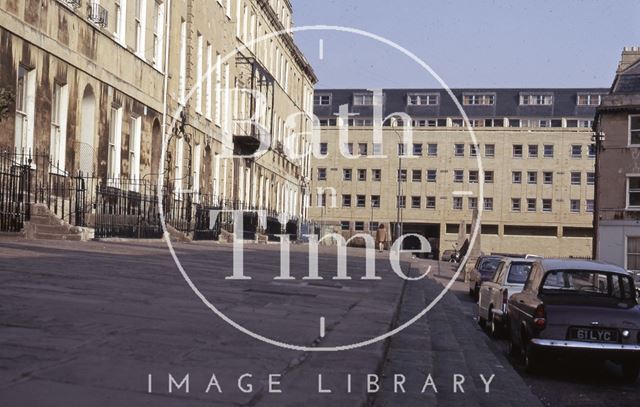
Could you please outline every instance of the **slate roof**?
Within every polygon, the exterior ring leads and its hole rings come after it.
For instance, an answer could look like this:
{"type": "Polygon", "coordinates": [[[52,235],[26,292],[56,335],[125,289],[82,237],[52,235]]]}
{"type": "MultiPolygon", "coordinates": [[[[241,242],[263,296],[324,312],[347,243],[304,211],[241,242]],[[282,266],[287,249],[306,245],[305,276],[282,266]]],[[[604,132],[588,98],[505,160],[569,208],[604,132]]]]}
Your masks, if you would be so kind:
{"type": "MultiPolygon", "coordinates": [[[[594,117],[596,106],[577,106],[577,95],[583,93],[599,93],[604,95],[609,92],[609,88],[458,88],[451,91],[462,105],[463,94],[495,94],[495,101],[493,105],[471,105],[463,106],[465,111],[470,118],[503,118],[507,117],[536,118],[581,118],[590,119],[594,117]],[[538,94],[553,95],[553,104],[545,106],[519,105],[520,94],[538,94]]],[[[461,117],[460,111],[447,92],[443,89],[383,89],[383,116],[386,117],[392,113],[403,112],[414,118],[434,118],[461,117]],[[407,106],[407,97],[409,93],[432,94],[439,94],[439,104],[434,106],[407,106]]],[[[373,106],[353,106],[353,94],[372,92],[365,89],[316,89],[315,94],[331,94],[331,104],[322,106],[314,105],[314,113],[320,118],[334,117],[338,112],[339,106],[345,104],[349,105],[349,113],[357,113],[359,117],[373,117],[373,106]]]]}

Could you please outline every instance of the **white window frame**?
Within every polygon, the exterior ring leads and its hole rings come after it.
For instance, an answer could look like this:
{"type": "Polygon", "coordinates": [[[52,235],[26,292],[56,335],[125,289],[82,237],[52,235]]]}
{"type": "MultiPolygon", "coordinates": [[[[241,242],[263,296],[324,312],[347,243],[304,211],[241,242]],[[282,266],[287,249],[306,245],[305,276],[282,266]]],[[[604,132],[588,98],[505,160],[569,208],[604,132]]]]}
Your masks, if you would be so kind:
{"type": "Polygon", "coordinates": [[[108,143],[108,149],[107,172],[108,181],[111,186],[119,186],[119,181],[121,170],[122,131],[123,107],[121,106],[112,106],[110,112],[109,136],[108,143]]]}
{"type": "Polygon", "coordinates": [[[196,63],[195,94],[195,109],[196,113],[200,115],[202,114],[203,88],[203,56],[204,38],[202,34],[198,32],[196,42],[196,63]]]}
{"type": "Polygon", "coordinates": [[[129,155],[129,172],[130,190],[132,191],[139,192],[140,188],[140,155],[141,149],[142,127],[142,118],[139,116],[132,116],[130,119],[129,155]]]}
{"type": "MultiPolygon", "coordinates": [[[[628,144],[626,144],[630,147],[640,147],[640,143],[632,143],[631,140],[631,135],[632,131],[631,124],[632,118],[636,117],[640,118],[640,115],[636,114],[634,115],[628,115],[628,144]]],[[[636,130],[633,131],[637,131],[639,134],[640,132],[640,128],[636,130]]]]}
{"type": "Polygon", "coordinates": [[[153,43],[153,53],[152,60],[155,68],[163,73],[164,70],[164,57],[163,59],[164,33],[165,3],[160,0],[154,0],[154,14],[153,43]]]}
{"type": "MultiPolygon", "coordinates": [[[[630,203],[630,193],[632,192],[630,189],[630,178],[640,178],[640,174],[632,173],[628,173],[630,174],[626,174],[625,198],[626,202],[626,210],[633,211],[640,211],[640,205],[636,206],[631,206],[630,203]]],[[[634,189],[634,193],[640,193],[640,187],[636,192],[634,189]]]]}
{"type": "Polygon", "coordinates": [[[435,106],[439,105],[439,94],[427,93],[408,93],[406,102],[407,106],[435,106]],[[415,103],[411,102],[414,97],[415,99],[415,103]]]}
{"type": "Polygon", "coordinates": [[[186,50],[187,32],[186,21],[182,19],[180,29],[180,38],[179,61],[179,74],[178,87],[179,85],[178,93],[179,103],[184,106],[186,102],[185,98],[186,94],[186,69],[187,59],[186,50]]]}
{"type": "Polygon", "coordinates": [[[50,146],[50,159],[53,166],[51,169],[54,172],[63,173],[65,169],[66,132],[68,109],[68,85],[54,82],[53,88],[52,99],[51,127],[50,146]]]}
{"type": "MultiPolygon", "coordinates": [[[[14,146],[20,151],[24,151],[26,153],[34,151],[34,136],[35,114],[36,82],[36,69],[27,67],[19,63],[16,81],[16,85],[20,80],[20,71],[24,73],[23,77],[22,94],[18,95],[19,92],[16,90],[16,113],[15,118],[16,122],[15,131],[15,142],[14,146]],[[22,124],[19,127],[18,123],[22,124]]],[[[18,89],[18,84],[15,89],[18,89]]]]}
{"type": "Polygon", "coordinates": [[[135,22],[136,36],[136,55],[142,59],[146,58],[145,57],[146,33],[146,0],[136,0],[135,22]]]}
{"type": "Polygon", "coordinates": [[[127,0],[115,0],[115,25],[114,36],[117,42],[124,47],[126,47],[126,27],[127,5],[127,0]]]}
{"type": "Polygon", "coordinates": [[[353,105],[356,106],[371,106],[373,105],[374,95],[371,93],[357,93],[353,95],[353,105]],[[370,104],[369,102],[370,99],[370,104]]]}

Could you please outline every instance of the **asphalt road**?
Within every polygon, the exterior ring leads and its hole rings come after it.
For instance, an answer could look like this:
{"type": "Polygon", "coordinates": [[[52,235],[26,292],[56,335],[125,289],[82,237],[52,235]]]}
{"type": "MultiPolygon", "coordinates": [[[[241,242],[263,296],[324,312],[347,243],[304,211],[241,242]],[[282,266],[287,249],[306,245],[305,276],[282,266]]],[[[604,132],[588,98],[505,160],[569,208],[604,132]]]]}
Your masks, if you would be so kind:
{"type": "MultiPolygon", "coordinates": [[[[493,339],[486,332],[486,341],[490,343],[490,348],[498,355],[502,357],[510,363],[544,405],[553,407],[568,406],[640,406],[640,380],[634,385],[622,384],[620,366],[609,362],[599,363],[575,359],[557,360],[548,362],[540,373],[533,374],[526,372],[523,365],[517,358],[508,356],[508,341],[504,339],[493,339]]],[[[468,289],[466,285],[457,282],[451,290],[465,307],[464,311],[467,318],[474,318],[475,310],[475,303],[468,294],[468,289]]],[[[449,275],[450,270],[443,270],[442,274],[449,275]]]]}

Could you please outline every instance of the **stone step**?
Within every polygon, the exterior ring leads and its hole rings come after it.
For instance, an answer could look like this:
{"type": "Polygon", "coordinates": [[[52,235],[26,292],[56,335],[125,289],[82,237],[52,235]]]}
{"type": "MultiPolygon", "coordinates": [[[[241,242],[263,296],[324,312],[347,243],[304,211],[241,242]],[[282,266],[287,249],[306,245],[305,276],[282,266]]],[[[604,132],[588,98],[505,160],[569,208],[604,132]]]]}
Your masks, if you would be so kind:
{"type": "Polygon", "coordinates": [[[57,233],[45,233],[37,232],[34,237],[39,240],[58,240],[77,241],[81,241],[83,235],[77,234],[63,233],[65,234],[57,233]]]}
{"type": "Polygon", "coordinates": [[[60,234],[75,234],[70,232],[69,226],[65,225],[40,224],[36,224],[36,233],[60,234]]]}
{"type": "Polygon", "coordinates": [[[29,222],[36,225],[61,225],[62,221],[59,219],[53,216],[49,215],[44,216],[42,215],[37,215],[31,214],[29,222]]]}

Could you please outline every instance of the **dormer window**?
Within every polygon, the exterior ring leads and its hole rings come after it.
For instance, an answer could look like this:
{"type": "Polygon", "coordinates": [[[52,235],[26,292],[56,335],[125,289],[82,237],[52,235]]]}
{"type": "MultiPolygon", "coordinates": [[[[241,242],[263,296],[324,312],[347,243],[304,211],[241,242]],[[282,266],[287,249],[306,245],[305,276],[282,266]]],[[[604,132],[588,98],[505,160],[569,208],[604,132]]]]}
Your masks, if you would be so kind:
{"type": "Polygon", "coordinates": [[[463,105],[495,105],[495,94],[463,94],[463,105]]]}
{"type": "Polygon", "coordinates": [[[520,94],[520,105],[553,105],[553,95],[549,94],[520,94]]]}
{"type": "Polygon", "coordinates": [[[315,94],[314,97],[314,105],[319,106],[323,106],[330,105],[331,103],[331,95],[327,94],[315,94]]]}
{"type": "Polygon", "coordinates": [[[373,94],[354,94],[353,97],[353,104],[357,106],[368,106],[373,105],[373,94]]]}
{"type": "Polygon", "coordinates": [[[580,106],[596,106],[600,105],[602,96],[601,94],[578,94],[577,97],[577,105],[580,106]]]}
{"type": "Polygon", "coordinates": [[[434,105],[438,105],[439,101],[439,94],[423,94],[413,93],[407,95],[407,106],[419,106],[434,105]]]}

